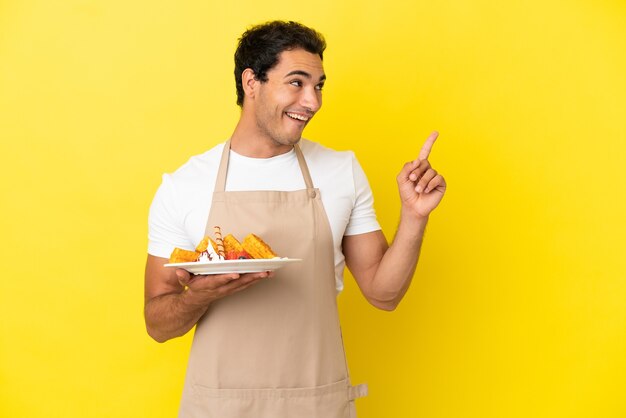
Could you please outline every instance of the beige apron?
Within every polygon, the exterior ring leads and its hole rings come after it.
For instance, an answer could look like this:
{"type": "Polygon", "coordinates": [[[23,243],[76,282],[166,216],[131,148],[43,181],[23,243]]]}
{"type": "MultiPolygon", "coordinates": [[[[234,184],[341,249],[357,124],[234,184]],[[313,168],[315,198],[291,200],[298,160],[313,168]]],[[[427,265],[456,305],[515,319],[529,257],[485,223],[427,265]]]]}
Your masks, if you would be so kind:
{"type": "Polygon", "coordinates": [[[247,289],[214,302],[197,324],[179,413],[179,417],[252,418],[351,418],[356,416],[354,399],[366,395],[366,385],[351,386],[346,364],[336,302],[333,241],[329,224],[318,190],[314,188],[304,157],[296,144],[295,150],[307,189],[288,192],[278,191],[244,191],[224,192],[231,144],[229,140],[224,147],[206,230],[206,235],[212,235],[214,225],[220,225],[224,234],[231,233],[240,240],[250,232],[260,236],[279,256],[303,259],[298,263],[290,264],[276,271],[273,278],[263,280],[247,289]]]}

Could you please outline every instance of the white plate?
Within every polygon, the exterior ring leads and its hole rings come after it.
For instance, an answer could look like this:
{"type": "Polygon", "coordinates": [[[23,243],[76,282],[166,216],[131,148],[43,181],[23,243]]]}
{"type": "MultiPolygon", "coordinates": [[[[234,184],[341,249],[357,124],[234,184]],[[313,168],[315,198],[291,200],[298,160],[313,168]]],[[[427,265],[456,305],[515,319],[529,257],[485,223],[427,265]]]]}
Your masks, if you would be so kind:
{"type": "Polygon", "coordinates": [[[175,263],[164,264],[167,267],[182,268],[193,274],[214,274],[237,273],[244,273],[270,271],[276,270],[288,264],[301,261],[301,259],[277,258],[271,259],[252,259],[228,260],[213,262],[197,262],[175,263]]]}

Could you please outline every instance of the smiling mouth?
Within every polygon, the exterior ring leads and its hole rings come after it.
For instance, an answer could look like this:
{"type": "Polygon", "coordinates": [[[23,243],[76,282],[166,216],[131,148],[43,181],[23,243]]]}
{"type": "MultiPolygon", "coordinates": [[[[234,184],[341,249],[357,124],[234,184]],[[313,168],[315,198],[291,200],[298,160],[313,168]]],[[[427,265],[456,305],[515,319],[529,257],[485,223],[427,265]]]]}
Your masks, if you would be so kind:
{"type": "Polygon", "coordinates": [[[308,122],[309,121],[311,117],[309,116],[304,115],[296,113],[289,112],[285,112],[285,113],[289,118],[300,121],[304,122],[308,122]]]}

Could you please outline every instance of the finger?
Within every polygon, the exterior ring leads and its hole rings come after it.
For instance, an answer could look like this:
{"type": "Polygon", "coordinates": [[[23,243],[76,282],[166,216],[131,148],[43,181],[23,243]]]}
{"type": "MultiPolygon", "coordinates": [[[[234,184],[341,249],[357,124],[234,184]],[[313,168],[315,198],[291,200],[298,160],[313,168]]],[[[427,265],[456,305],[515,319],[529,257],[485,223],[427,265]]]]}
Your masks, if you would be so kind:
{"type": "Polygon", "coordinates": [[[241,280],[237,283],[238,287],[247,287],[252,284],[268,277],[270,273],[266,272],[262,272],[262,273],[251,274],[241,280]]]}
{"type": "Polygon", "coordinates": [[[433,146],[439,134],[437,131],[433,131],[430,135],[426,140],[420,151],[418,158],[418,160],[424,160],[428,158],[429,156],[433,146]]]}
{"type": "Polygon", "coordinates": [[[177,277],[179,284],[184,287],[187,286],[191,278],[191,277],[190,273],[183,269],[176,269],[175,273],[177,277]]]}
{"type": "Polygon", "coordinates": [[[423,175],[425,172],[431,168],[430,163],[426,160],[421,160],[420,162],[419,160],[417,167],[413,170],[409,176],[409,179],[414,182],[419,180],[423,175]]]}
{"type": "Polygon", "coordinates": [[[230,282],[225,284],[217,289],[216,290],[220,295],[224,296],[247,287],[269,276],[267,272],[256,274],[243,274],[239,280],[234,280],[230,282]]]}
{"type": "Polygon", "coordinates": [[[415,188],[416,193],[421,193],[428,186],[430,182],[437,174],[436,170],[432,169],[428,169],[430,170],[426,171],[417,184],[415,188]]]}
{"type": "Polygon", "coordinates": [[[269,276],[269,275],[274,272],[266,271],[262,271],[264,272],[246,273],[242,274],[241,278],[243,279],[241,280],[247,280],[250,278],[265,278],[269,276]]]}
{"type": "Polygon", "coordinates": [[[243,285],[239,285],[236,287],[231,288],[225,291],[222,295],[223,296],[227,296],[241,291],[255,284],[256,280],[251,282],[243,285]]]}
{"type": "Polygon", "coordinates": [[[236,273],[232,273],[230,274],[208,275],[200,275],[195,277],[197,278],[188,284],[188,285],[196,290],[204,289],[207,290],[214,290],[219,288],[232,282],[236,282],[240,277],[240,275],[236,273]]]}
{"type": "Polygon", "coordinates": [[[258,273],[245,273],[240,275],[236,273],[221,275],[208,275],[206,288],[210,290],[215,290],[224,287],[229,288],[235,288],[253,281],[268,277],[268,272],[262,272],[258,273]]]}
{"type": "Polygon", "coordinates": [[[410,178],[410,176],[413,170],[414,170],[418,167],[419,161],[411,161],[413,162],[409,162],[405,163],[402,169],[398,175],[397,178],[398,183],[401,184],[406,183],[410,181],[415,181],[410,178]]]}
{"type": "Polygon", "coordinates": [[[424,193],[428,193],[438,188],[445,188],[446,184],[445,180],[442,176],[438,174],[431,180],[425,188],[424,193]]]}

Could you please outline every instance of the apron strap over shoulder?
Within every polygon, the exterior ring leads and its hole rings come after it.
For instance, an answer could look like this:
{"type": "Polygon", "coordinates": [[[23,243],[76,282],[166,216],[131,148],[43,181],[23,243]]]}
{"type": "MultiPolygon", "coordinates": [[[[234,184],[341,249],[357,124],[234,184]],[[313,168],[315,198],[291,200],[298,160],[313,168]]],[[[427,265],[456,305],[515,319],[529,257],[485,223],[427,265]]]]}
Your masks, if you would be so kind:
{"type": "Polygon", "coordinates": [[[227,174],[229,158],[230,148],[230,138],[224,145],[221,160],[220,166],[217,175],[217,177],[214,191],[222,192],[225,191],[226,176],[227,174]]]}
{"type": "Polygon", "coordinates": [[[306,187],[309,190],[313,189],[313,184],[311,176],[309,170],[302,152],[298,144],[297,143],[294,147],[295,152],[302,172],[306,187]]]}

